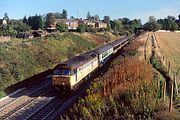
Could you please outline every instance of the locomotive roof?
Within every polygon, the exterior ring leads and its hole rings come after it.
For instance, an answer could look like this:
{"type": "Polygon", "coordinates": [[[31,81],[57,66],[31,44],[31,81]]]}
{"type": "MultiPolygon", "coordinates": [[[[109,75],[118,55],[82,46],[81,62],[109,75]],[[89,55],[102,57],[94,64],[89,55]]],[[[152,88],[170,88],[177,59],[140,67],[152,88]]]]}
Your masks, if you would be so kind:
{"type": "Polygon", "coordinates": [[[130,37],[126,36],[128,37],[124,37],[120,39],[116,40],[111,43],[112,46],[114,47],[122,43],[128,39],[130,37]]]}
{"type": "Polygon", "coordinates": [[[95,53],[100,54],[101,54],[108,50],[112,48],[112,45],[111,44],[107,44],[107,45],[100,47],[94,50],[95,53]]]}
{"type": "Polygon", "coordinates": [[[72,69],[77,68],[88,62],[97,56],[93,51],[91,51],[80,55],[68,60],[61,63],[56,66],[55,68],[65,67],[66,68],[72,69]]]}

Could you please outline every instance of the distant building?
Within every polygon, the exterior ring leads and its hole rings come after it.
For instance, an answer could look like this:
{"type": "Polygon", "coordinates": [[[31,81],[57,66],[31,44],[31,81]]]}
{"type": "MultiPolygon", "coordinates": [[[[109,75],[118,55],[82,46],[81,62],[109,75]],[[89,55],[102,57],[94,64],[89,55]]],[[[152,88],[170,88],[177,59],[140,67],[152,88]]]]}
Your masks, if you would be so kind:
{"type": "Polygon", "coordinates": [[[0,25],[6,25],[7,24],[7,20],[5,19],[0,19],[0,25]]]}
{"type": "Polygon", "coordinates": [[[35,37],[42,37],[46,36],[46,32],[42,30],[35,30],[31,31],[31,34],[35,37]]]}
{"type": "Polygon", "coordinates": [[[79,26],[79,21],[74,19],[58,19],[57,18],[56,23],[60,22],[64,22],[68,27],[68,30],[77,30],[77,29],[79,26]]]}
{"type": "Polygon", "coordinates": [[[97,24],[93,21],[87,20],[79,20],[80,25],[81,24],[84,24],[88,26],[88,27],[95,28],[95,24],[97,24]]]}
{"type": "Polygon", "coordinates": [[[68,26],[68,30],[78,30],[76,29],[80,26],[78,25],[84,24],[91,28],[100,28],[98,29],[103,28],[107,28],[107,23],[106,23],[99,21],[94,21],[78,19],[79,20],[75,19],[56,19],[54,23],[55,24],[50,25],[47,29],[48,30],[55,30],[56,28],[56,24],[60,22],[63,22],[68,26]]]}
{"type": "Polygon", "coordinates": [[[26,39],[24,38],[30,39],[34,38],[34,35],[32,33],[28,32],[23,32],[19,33],[17,37],[20,38],[26,39]]]}
{"type": "Polygon", "coordinates": [[[68,27],[68,30],[77,30],[77,29],[79,26],[79,21],[78,20],[66,19],[56,19],[53,25],[52,23],[47,29],[48,30],[55,30],[56,28],[56,24],[60,22],[64,22],[68,27]]]}
{"type": "Polygon", "coordinates": [[[100,21],[96,21],[95,24],[95,28],[100,28],[98,29],[103,28],[107,28],[107,23],[105,23],[100,21]]]}

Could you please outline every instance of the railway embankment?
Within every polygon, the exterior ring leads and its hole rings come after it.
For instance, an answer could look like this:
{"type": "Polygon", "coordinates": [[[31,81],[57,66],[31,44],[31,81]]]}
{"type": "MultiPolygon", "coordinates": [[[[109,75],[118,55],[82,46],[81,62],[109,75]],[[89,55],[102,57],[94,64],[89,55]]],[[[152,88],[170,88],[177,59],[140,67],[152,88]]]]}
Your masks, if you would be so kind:
{"type": "Polygon", "coordinates": [[[80,119],[99,119],[97,118],[106,119],[148,119],[157,117],[156,109],[158,104],[162,98],[161,90],[157,83],[163,78],[160,75],[156,76],[155,73],[156,73],[152,66],[145,61],[144,56],[144,44],[148,37],[148,33],[142,34],[131,43],[124,47],[117,54],[119,55],[115,59],[111,61],[110,66],[106,72],[101,76],[95,79],[92,83],[89,89],[86,90],[86,97],[79,99],[79,101],[64,115],[60,118],[80,119]]]}
{"type": "Polygon", "coordinates": [[[51,74],[51,69],[57,64],[76,55],[93,49],[106,43],[118,38],[109,33],[107,34],[92,34],[88,33],[80,34],[68,33],[65,33],[61,34],[51,34],[47,36],[42,38],[26,39],[18,39],[12,38],[12,40],[8,42],[4,43],[1,43],[0,52],[0,97],[10,93],[22,87],[27,87],[31,85],[35,84],[41,81],[46,77],[51,74]]]}

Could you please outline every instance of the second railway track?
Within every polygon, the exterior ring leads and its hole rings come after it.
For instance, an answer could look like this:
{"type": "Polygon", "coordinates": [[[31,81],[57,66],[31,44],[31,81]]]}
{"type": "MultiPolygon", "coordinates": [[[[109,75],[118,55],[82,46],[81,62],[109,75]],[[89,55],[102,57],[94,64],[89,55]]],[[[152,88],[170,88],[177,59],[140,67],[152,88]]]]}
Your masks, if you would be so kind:
{"type": "Polygon", "coordinates": [[[15,100],[4,106],[0,109],[0,119],[5,119],[11,115],[18,110],[22,108],[26,105],[33,101],[38,97],[36,96],[40,96],[43,95],[49,88],[50,90],[51,85],[49,84],[46,85],[42,87],[41,88],[41,89],[36,90],[36,92],[31,95],[27,96],[23,96],[19,97],[15,100]]]}

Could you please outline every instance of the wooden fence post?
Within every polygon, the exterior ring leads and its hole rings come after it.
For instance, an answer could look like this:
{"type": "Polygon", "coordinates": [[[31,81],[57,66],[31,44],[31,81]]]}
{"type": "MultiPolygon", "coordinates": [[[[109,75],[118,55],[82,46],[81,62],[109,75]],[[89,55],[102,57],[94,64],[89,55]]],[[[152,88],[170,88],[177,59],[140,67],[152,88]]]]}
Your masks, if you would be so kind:
{"type": "Polygon", "coordinates": [[[169,108],[169,112],[171,113],[172,112],[172,108],[173,98],[173,89],[174,85],[173,87],[173,82],[172,80],[171,85],[170,97],[169,108]]]}
{"type": "Polygon", "coordinates": [[[169,61],[168,66],[168,71],[167,71],[169,75],[170,70],[170,67],[171,63],[169,61]]]}
{"type": "Polygon", "coordinates": [[[163,102],[165,102],[166,98],[166,81],[164,81],[163,92],[163,102]]]}
{"type": "Polygon", "coordinates": [[[177,96],[178,94],[178,89],[177,80],[177,76],[175,74],[174,85],[175,83],[175,88],[176,90],[175,89],[177,96]]]}

